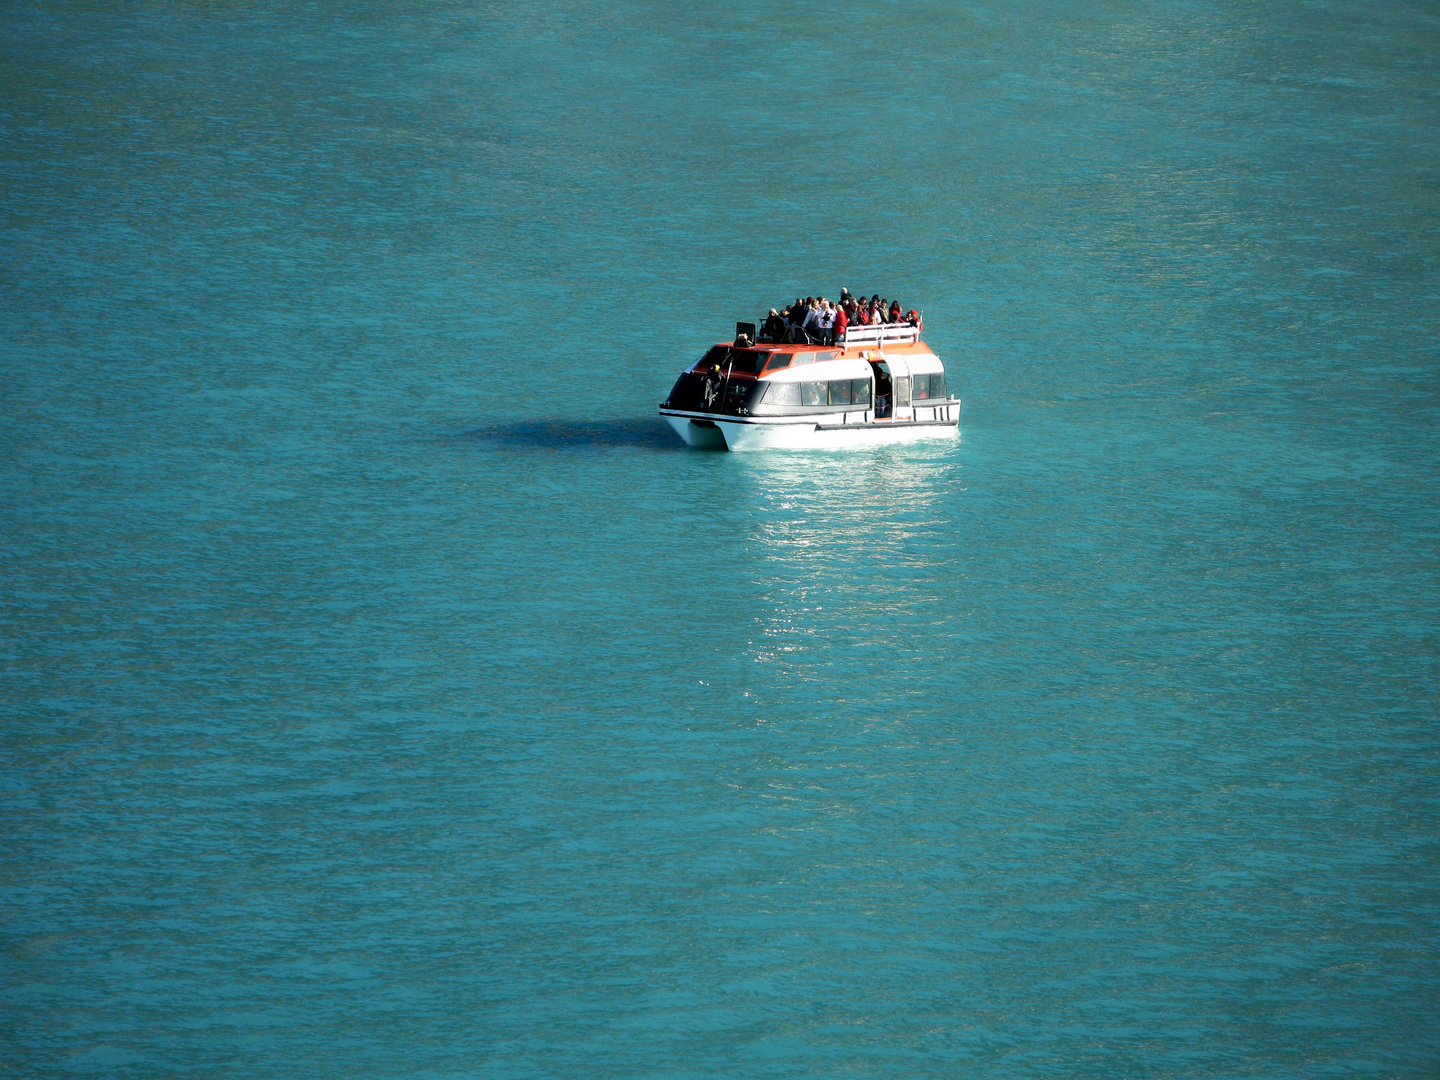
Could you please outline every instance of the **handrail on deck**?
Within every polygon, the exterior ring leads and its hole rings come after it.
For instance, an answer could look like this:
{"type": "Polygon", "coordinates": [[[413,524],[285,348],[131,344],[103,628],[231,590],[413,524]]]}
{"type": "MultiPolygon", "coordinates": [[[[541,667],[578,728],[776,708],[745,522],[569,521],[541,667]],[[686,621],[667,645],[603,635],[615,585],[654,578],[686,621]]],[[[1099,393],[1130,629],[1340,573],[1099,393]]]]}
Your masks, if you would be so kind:
{"type": "Polygon", "coordinates": [[[881,345],[892,342],[901,343],[918,342],[920,332],[918,327],[900,322],[899,324],[853,325],[848,327],[844,336],[838,344],[842,342],[845,348],[871,344],[881,345]]]}

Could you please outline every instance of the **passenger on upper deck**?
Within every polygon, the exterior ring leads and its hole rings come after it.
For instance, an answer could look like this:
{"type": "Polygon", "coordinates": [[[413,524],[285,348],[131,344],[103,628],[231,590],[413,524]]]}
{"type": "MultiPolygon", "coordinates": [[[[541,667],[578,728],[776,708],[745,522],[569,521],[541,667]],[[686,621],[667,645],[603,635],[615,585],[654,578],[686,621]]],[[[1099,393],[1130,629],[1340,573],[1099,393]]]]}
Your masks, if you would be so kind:
{"type": "Polygon", "coordinates": [[[808,298],[807,303],[807,312],[801,325],[810,343],[817,343],[822,333],[821,323],[823,308],[823,298],[808,298]]]}
{"type": "Polygon", "coordinates": [[[835,304],[822,298],[818,321],[820,332],[820,344],[826,346],[834,345],[835,304]]]}
{"type": "Polygon", "coordinates": [[[759,333],[760,340],[775,343],[781,343],[785,341],[787,328],[785,319],[772,307],[759,333]]]}
{"type": "Polygon", "coordinates": [[[839,302],[831,301],[822,296],[798,298],[791,304],[779,310],[771,308],[756,335],[757,341],[773,344],[805,344],[829,347],[845,342],[848,331],[855,326],[908,325],[919,330],[921,321],[916,309],[905,310],[899,300],[884,299],[877,292],[868,298],[851,294],[847,288],[841,288],[839,302]]]}

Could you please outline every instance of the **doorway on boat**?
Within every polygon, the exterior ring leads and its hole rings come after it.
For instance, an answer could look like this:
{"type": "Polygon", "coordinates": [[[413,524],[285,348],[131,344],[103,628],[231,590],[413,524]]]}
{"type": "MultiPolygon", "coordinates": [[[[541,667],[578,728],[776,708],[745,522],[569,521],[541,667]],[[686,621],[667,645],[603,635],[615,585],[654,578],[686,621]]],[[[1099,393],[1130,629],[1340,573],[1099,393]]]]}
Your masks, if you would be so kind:
{"type": "Polygon", "coordinates": [[[888,364],[882,360],[869,360],[875,377],[874,402],[874,415],[876,419],[887,419],[892,417],[895,400],[893,380],[888,364]]]}

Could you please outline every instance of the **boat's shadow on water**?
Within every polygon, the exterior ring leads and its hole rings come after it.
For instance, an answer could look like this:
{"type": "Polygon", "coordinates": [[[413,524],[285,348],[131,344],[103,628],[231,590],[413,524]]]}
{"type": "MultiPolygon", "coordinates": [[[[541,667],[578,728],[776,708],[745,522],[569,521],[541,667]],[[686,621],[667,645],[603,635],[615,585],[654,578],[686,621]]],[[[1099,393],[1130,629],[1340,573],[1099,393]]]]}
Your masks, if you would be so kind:
{"type": "Polygon", "coordinates": [[[686,447],[665,422],[656,420],[571,421],[524,421],[478,428],[457,435],[462,440],[497,446],[534,449],[566,450],[633,447],[650,450],[681,451],[686,447]]]}

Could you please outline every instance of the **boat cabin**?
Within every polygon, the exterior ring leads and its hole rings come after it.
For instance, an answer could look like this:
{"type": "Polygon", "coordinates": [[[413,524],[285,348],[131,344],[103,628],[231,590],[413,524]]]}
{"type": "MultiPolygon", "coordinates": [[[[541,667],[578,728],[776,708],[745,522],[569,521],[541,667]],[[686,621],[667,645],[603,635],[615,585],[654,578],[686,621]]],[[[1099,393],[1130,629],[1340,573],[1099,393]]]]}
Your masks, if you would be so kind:
{"type": "Polygon", "coordinates": [[[866,327],[862,330],[910,330],[909,341],[896,342],[887,350],[861,348],[848,338],[841,349],[804,345],[754,345],[716,344],[679,377],[664,408],[747,416],[802,415],[813,412],[866,412],[873,420],[909,419],[915,404],[948,401],[943,365],[909,327],[866,327]]]}

